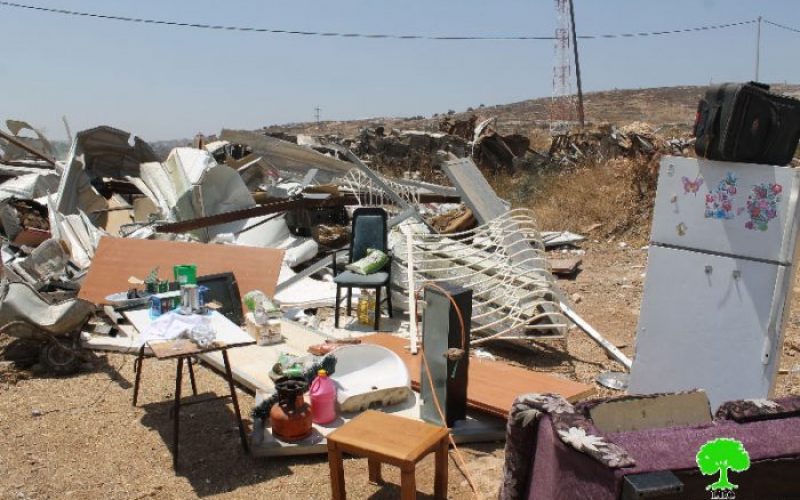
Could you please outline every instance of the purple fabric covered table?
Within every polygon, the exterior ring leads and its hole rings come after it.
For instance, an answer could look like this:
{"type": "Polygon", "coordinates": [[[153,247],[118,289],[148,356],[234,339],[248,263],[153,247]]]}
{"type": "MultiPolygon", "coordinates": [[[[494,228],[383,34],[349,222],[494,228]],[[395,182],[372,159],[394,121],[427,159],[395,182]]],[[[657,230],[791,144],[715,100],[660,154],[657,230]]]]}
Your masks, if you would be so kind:
{"type": "Polygon", "coordinates": [[[713,483],[715,476],[701,476],[695,461],[696,453],[704,443],[719,437],[733,438],[742,442],[750,457],[751,469],[740,474],[731,473],[731,480],[740,485],[736,493],[736,499],[800,498],[800,465],[800,396],[775,401],[785,412],[753,413],[742,414],[740,402],[723,405],[711,424],[693,427],[676,427],[604,434],[595,428],[588,417],[588,409],[603,401],[592,401],[575,407],[571,416],[564,411],[528,415],[516,405],[516,420],[510,415],[508,439],[506,449],[506,478],[500,495],[504,499],[527,498],[531,500],[591,499],[596,500],[616,500],[620,498],[625,475],[670,470],[678,474],[687,486],[687,498],[711,498],[704,486],[713,483]],[[609,461],[601,439],[619,448],[623,455],[622,460],[616,453],[609,461]],[[766,486],[774,486],[771,491],[780,491],[781,495],[769,497],[766,486]],[[565,434],[565,416],[571,431],[565,434]],[[578,434],[581,439],[569,440],[572,434],[578,434]],[[609,466],[621,461],[623,466],[609,466]],[[529,457],[522,456],[526,448],[529,457]]]}

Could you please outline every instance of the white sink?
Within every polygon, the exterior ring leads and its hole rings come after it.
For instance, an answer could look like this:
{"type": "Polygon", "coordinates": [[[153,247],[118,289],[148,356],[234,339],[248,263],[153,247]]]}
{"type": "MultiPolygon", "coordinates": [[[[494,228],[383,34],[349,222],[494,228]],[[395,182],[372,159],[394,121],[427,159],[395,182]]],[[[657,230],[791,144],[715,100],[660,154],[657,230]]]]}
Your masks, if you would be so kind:
{"type": "Polygon", "coordinates": [[[337,400],[340,412],[352,412],[364,410],[372,406],[389,406],[403,402],[412,394],[408,370],[400,357],[390,350],[381,346],[364,344],[339,347],[333,353],[337,360],[335,372],[330,378],[337,384],[337,400]]]}

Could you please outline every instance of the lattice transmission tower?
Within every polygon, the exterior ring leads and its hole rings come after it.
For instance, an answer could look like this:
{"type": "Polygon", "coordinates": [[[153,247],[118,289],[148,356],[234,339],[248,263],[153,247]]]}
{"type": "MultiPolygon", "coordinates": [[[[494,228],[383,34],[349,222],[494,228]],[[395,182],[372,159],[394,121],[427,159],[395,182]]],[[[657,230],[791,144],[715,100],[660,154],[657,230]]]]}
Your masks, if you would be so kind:
{"type": "Polygon", "coordinates": [[[550,131],[554,134],[563,133],[571,126],[577,123],[583,124],[582,96],[580,86],[580,75],[578,67],[576,41],[574,30],[574,14],[571,0],[554,0],[556,11],[556,24],[554,45],[553,88],[549,113],[550,131]],[[575,93],[573,82],[577,80],[578,94],[575,93]]]}

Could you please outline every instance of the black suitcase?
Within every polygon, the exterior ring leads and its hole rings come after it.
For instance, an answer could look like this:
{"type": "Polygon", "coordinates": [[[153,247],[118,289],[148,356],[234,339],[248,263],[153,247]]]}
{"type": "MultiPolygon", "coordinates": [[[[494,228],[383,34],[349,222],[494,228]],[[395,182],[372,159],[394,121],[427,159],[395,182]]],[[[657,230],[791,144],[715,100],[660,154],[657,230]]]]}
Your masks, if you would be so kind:
{"type": "Polygon", "coordinates": [[[786,165],[791,161],[800,138],[800,101],[789,97],[770,93],[768,85],[754,82],[744,84],[726,83],[710,87],[698,106],[694,129],[696,139],[695,150],[699,157],[716,160],[779,165],[786,165]]]}

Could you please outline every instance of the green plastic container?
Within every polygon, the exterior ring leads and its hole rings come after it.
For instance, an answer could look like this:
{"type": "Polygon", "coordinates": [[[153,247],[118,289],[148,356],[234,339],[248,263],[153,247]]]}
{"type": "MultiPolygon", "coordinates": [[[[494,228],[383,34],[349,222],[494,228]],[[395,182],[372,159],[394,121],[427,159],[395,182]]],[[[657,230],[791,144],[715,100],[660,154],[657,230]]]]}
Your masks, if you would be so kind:
{"type": "Polygon", "coordinates": [[[190,284],[197,285],[197,272],[196,265],[192,264],[188,264],[186,265],[175,265],[173,269],[175,281],[181,285],[190,284]]]}

